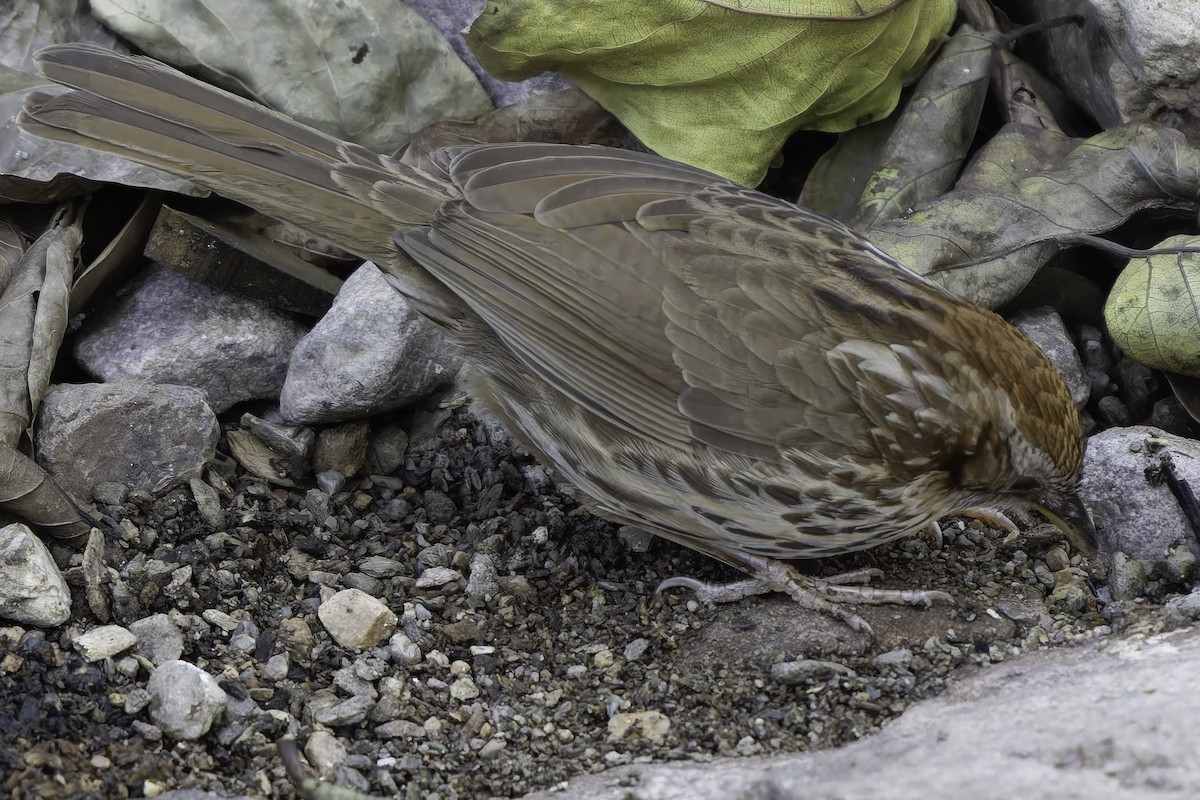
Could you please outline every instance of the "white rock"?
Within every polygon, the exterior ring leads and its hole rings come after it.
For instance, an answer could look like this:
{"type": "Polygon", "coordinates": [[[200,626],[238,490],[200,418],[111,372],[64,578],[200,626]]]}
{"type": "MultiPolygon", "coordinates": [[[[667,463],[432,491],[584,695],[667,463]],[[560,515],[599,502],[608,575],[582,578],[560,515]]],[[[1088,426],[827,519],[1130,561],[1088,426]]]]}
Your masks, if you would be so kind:
{"type": "Polygon", "coordinates": [[[463,576],[459,571],[447,567],[435,566],[427,569],[418,577],[415,584],[417,588],[425,589],[430,588],[438,588],[453,581],[461,580],[463,576]]]}
{"type": "Polygon", "coordinates": [[[69,590],[49,551],[37,536],[25,525],[17,523],[0,528],[0,616],[21,623],[42,627],[52,627],[62,624],[70,617],[71,599],[69,590]]]}
{"type": "Polygon", "coordinates": [[[336,737],[325,731],[319,730],[312,733],[305,744],[304,751],[306,758],[322,778],[331,778],[336,773],[337,767],[345,761],[348,755],[347,750],[336,737]]]}
{"type": "Polygon", "coordinates": [[[318,617],[335,641],[348,649],[363,650],[373,647],[393,633],[398,621],[397,616],[381,601],[358,589],[345,589],[334,594],[318,608],[318,617]]]}
{"type": "Polygon", "coordinates": [[[106,625],[95,628],[77,636],[74,640],[74,648],[88,663],[111,657],[132,647],[138,642],[137,636],[127,629],[118,625],[106,625]]]}
{"type": "Polygon", "coordinates": [[[177,659],[160,665],[151,675],[146,687],[151,696],[149,708],[152,721],[165,735],[182,740],[195,740],[205,735],[225,709],[228,698],[214,677],[192,664],[177,659]]]}
{"type": "Polygon", "coordinates": [[[664,714],[655,710],[639,712],[623,712],[615,714],[609,720],[607,741],[614,742],[627,738],[634,739],[641,738],[656,744],[662,744],[670,727],[670,719],[664,714]]]}

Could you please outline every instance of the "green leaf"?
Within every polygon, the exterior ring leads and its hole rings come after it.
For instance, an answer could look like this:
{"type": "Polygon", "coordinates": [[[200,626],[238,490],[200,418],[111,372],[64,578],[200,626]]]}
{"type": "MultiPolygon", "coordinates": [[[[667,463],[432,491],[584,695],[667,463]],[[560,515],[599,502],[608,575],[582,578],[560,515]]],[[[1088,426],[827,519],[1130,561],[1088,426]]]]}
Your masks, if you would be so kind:
{"type": "Polygon", "coordinates": [[[490,3],[468,32],[467,41],[485,69],[501,79],[518,80],[550,69],[561,72],[616,116],[649,147],[663,156],[705,168],[746,184],[756,184],[785,139],[798,128],[838,132],[882,118],[893,110],[905,79],[928,61],[955,16],[955,0],[877,0],[857,3],[846,0],[733,0],[723,3],[683,0],[506,0],[490,3]]]}
{"type": "MultiPolygon", "coordinates": [[[[1131,259],[1117,279],[1105,307],[1105,317],[1111,337],[1129,356],[1151,367],[1192,377],[1200,377],[1200,254],[1178,253],[1131,259]]],[[[1168,238],[1157,245],[1155,249],[1200,247],[1200,237],[1181,235],[1168,238]]]]}

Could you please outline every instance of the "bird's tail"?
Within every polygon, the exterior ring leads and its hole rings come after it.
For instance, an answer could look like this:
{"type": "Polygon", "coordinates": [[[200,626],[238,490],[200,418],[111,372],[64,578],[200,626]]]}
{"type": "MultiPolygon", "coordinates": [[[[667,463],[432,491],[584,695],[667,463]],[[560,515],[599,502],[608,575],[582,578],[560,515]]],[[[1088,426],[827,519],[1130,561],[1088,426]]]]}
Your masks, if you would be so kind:
{"type": "Polygon", "coordinates": [[[440,205],[458,194],[448,183],[354,144],[344,142],[266,108],[189,77],[155,60],[118,54],[86,43],[49,46],[35,56],[43,75],[74,90],[61,93],[36,92],[29,97],[18,119],[22,128],[36,135],[106,151],[177,174],[266,214],[299,225],[364,258],[387,260],[397,253],[391,239],[398,226],[427,224],[440,205]]]}

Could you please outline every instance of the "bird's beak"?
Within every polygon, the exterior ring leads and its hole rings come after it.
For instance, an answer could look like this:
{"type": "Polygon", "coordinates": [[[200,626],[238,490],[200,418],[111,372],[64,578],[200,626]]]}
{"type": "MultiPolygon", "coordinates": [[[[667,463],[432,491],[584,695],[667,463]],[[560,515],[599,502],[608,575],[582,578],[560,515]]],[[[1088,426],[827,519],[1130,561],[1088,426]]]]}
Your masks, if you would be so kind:
{"type": "Polygon", "coordinates": [[[1077,492],[1071,492],[1061,512],[1056,511],[1040,505],[1034,507],[1062,532],[1074,548],[1087,558],[1094,558],[1098,555],[1097,542],[1097,533],[1090,514],[1080,498],[1077,492]]]}

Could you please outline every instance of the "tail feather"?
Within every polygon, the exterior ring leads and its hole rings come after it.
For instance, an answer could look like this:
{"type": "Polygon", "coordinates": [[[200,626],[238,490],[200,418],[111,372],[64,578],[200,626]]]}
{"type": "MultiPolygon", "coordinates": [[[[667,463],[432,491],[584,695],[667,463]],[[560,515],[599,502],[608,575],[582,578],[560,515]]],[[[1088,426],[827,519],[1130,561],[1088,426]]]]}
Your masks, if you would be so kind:
{"type": "Polygon", "coordinates": [[[396,253],[391,234],[400,226],[427,224],[442,203],[458,195],[446,182],[361,147],[341,141],[256,104],[195,80],[153,60],[117,54],[89,44],[49,46],[36,56],[45,75],[76,90],[57,95],[38,93],[29,98],[19,118],[20,126],[33,134],[109,152],[181,175],[266,214],[298,224],[363,257],[385,261],[396,253]],[[338,173],[345,170],[355,183],[387,184],[388,205],[372,204],[369,193],[350,192],[338,173]]]}

